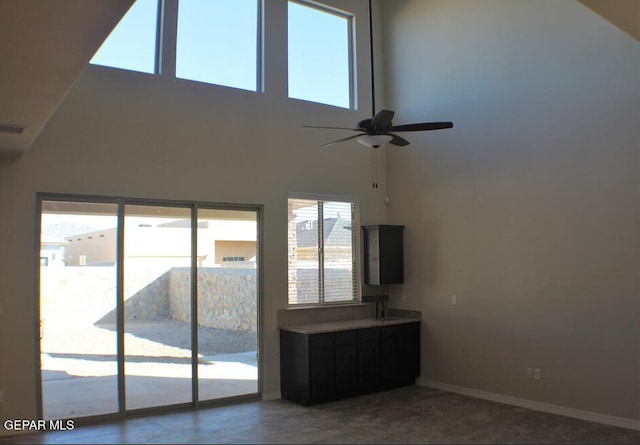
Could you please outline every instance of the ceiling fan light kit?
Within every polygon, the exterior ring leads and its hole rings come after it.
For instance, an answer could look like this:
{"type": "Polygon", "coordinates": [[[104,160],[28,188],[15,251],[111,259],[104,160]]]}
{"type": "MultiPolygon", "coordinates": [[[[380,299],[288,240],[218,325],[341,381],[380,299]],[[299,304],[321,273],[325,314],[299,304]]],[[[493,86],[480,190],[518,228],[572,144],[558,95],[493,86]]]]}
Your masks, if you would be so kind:
{"type": "Polygon", "coordinates": [[[372,135],[366,134],[358,137],[357,140],[362,145],[373,148],[378,148],[390,142],[394,138],[390,135],[372,135]]]}

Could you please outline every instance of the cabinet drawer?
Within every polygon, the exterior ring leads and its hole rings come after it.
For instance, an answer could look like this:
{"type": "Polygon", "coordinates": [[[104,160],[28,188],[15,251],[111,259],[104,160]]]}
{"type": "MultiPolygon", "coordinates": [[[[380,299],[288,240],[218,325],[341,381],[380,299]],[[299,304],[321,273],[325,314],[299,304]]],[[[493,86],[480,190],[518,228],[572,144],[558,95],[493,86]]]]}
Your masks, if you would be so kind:
{"type": "Polygon", "coordinates": [[[335,332],[334,337],[334,341],[336,346],[351,344],[356,343],[357,339],[356,330],[347,330],[345,331],[341,331],[335,332]]]}
{"type": "Polygon", "coordinates": [[[380,337],[380,329],[376,327],[374,328],[369,328],[361,329],[357,331],[358,335],[358,342],[373,341],[378,341],[380,337]]]}
{"type": "Polygon", "coordinates": [[[419,322],[414,323],[401,324],[397,325],[385,326],[381,328],[381,338],[384,339],[395,338],[410,335],[414,332],[419,330],[419,322]]]}
{"type": "Polygon", "coordinates": [[[309,336],[309,348],[320,348],[333,347],[334,333],[324,333],[322,334],[314,334],[309,336]]]}

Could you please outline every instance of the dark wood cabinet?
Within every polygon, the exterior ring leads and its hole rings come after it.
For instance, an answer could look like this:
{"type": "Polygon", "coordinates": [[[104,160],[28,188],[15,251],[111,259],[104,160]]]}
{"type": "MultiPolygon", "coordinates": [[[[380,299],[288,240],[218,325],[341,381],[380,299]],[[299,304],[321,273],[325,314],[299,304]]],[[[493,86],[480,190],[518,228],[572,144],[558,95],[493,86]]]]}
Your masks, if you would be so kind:
{"type": "Polygon", "coordinates": [[[357,330],[358,338],[358,357],[357,364],[358,384],[359,394],[364,394],[377,391],[380,386],[380,328],[367,328],[357,330]]]}
{"type": "Polygon", "coordinates": [[[404,282],[403,252],[403,232],[404,226],[392,225],[372,225],[363,227],[364,265],[364,274],[365,284],[372,285],[397,284],[404,282]]]}
{"type": "Polygon", "coordinates": [[[305,405],[325,402],[415,383],[415,379],[420,373],[420,354],[419,321],[394,325],[309,334],[282,329],[280,335],[281,394],[283,398],[305,405]]]}
{"type": "Polygon", "coordinates": [[[389,326],[382,330],[381,335],[380,361],[381,365],[381,383],[382,389],[386,389],[413,384],[416,376],[420,374],[419,346],[419,324],[413,323],[389,326]]]}
{"type": "Polygon", "coordinates": [[[358,353],[357,332],[353,330],[335,332],[334,336],[335,390],[335,398],[343,398],[352,396],[358,394],[358,387],[359,381],[357,369],[358,364],[357,361],[358,353]]]}

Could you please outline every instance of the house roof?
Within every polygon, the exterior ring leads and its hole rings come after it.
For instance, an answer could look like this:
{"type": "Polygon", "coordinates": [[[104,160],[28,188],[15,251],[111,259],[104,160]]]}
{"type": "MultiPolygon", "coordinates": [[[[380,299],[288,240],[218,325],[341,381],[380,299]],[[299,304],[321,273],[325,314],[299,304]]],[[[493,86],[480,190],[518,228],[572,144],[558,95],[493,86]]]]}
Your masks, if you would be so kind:
{"type": "Polygon", "coordinates": [[[41,236],[41,245],[52,246],[65,246],[71,243],[70,242],[70,241],[60,238],[43,234],[41,236]]]}
{"type": "MultiPolygon", "coordinates": [[[[350,220],[338,217],[336,218],[328,218],[324,220],[324,245],[329,247],[336,246],[344,246],[351,243],[352,224],[350,220]]],[[[297,223],[296,227],[297,241],[298,248],[303,248],[314,247],[318,245],[317,237],[318,221],[304,221],[297,223]]]]}

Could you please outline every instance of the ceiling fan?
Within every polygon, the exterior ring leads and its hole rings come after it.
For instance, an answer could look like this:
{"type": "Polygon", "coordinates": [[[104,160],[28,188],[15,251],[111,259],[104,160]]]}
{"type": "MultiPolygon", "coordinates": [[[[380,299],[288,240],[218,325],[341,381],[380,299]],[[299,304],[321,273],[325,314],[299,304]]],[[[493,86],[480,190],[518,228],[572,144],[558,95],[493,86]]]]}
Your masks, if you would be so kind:
{"type": "Polygon", "coordinates": [[[323,144],[322,147],[326,147],[341,142],[356,139],[362,144],[373,148],[377,148],[387,143],[398,146],[404,146],[409,145],[409,141],[393,133],[400,132],[425,131],[452,128],[453,122],[439,122],[419,123],[400,125],[396,126],[392,125],[392,120],[395,113],[390,110],[381,110],[372,117],[359,121],[355,128],[313,126],[303,126],[309,128],[336,129],[356,131],[360,133],[323,144]]]}
{"type": "Polygon", "coordinates": [[[329,142],[322,145],[322,147],[330,146],[335,144],[353,139],[357,139],[358,142],[374,149],[374,188],[377,188],[376,173],[377,168],[376,156],[377,148],[388,143],[397,146],[404,146],[409,145],[409,141],[394,133],[400,132],[425,131],[453,128],[453,122],[439,122],[417,123],[393,126],[392,122],[395,112],[390,110],[382,110],[376,113],[375,100],[374,61],[373,38],[372,9],[372,1],[368,0],[369,30],[369,43],[371,67],[370,75],[371,79],[372,117],[359,121],[355,128],[316,126],[303,126],[308,128],[334,129],[356,131],[358,134],[353,135],[329,142]]]}

